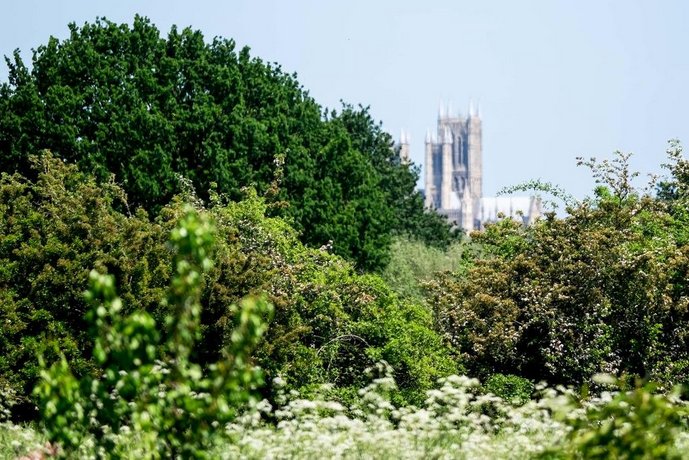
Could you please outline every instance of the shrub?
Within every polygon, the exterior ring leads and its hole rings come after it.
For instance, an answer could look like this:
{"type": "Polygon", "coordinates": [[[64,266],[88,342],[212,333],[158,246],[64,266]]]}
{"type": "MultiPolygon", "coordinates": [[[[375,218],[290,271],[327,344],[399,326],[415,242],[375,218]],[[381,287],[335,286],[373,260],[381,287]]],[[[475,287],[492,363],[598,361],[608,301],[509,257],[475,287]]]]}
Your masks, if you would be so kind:
{"type": "Polygon", "coordinates": [[[238,406],[249,399],[250,393],[260,382],[260,372],[250,364],[250,353],[266,329],[265,318],[273,308],[262,299],[247,299],[241,305],[236,326],[223,352],[223,359],[205,369],[192,360],[194,344],[199,340],[201,279],[211,265],[212,230],[209,222],[189,209],[170,239],[175,252],[175,275],[164,303],[169,310],[166,320],[167,330],[160,330],[151,315],[140,311],[125,317],[121,315],[122,301],[115,294],[113,277],[91,272],[91,287],[87,295],[93,306],[89,316],[92,327],[94,360],[103,371],[95,377],[74,377],[65,358],[41,371],[41,380],[36,388],[43,421],[50,441],[57,443],[65,455],[72,456],[87,442],[92,443],[99,455],[118,456],[116,436],[130,433],[143,444],[145,456],[207,458],[207,450],[218,427],[232,419],[238,406]]]}
{"type": "MultiPolygon", "coordinates": [[[[572,402],[572,409],[576,410],[577,406],[583,408],[582,416],[574,417],[564,414],[559,415],[571,429],[567,437],[573,458],[602,459],[610,458],[627,459],[679,459],[685,457],[676,447],[677,440],[682,431],[686,431],[689,414],[686,403],[678,398],[679,388],[668,394],[657,393],[655,385],[637,383],[633,390],[612,393],[606,392],[598,403],[592,403],[586,400],[572,402]]],[[[618,385],[617,379],[607,376],[596,376],[602,378],[609,384],[618,385]]]]}
{"type": "Polygon", "coordinates": [[[689,252],[685,237],[686,219],[668,204],[632,187],[633,173],[629,172],[627,155],[621,154],[611,162],[589,163],[601,184],[594,197],[569,208],[569,215],[560,219],[552,214],[529,228],[505,219],[472,236],[484,249],[465,273],[442,275],[428,285],[429,303],[435,306],[438,326],[457,350],[472,373],[485,377],[495,372],[518,375],[535,381],[546,380],[553,383],[580,384],[598,372],[648,377],[662,384],[665,389],[686,381],[689,344],[689,292],[685,274],[689,271],[689,252]]]}
{"type": "Polygon", "coordinates": [[[329,383],[339,388],[356,390],[365,384],[364,370],[380,360],[386,360],[396,371],[402,401],[419,400],[438,378],[456,372],[458,365],[440,336],[434,331],[432,314],[423,305],[400,299],[377,275],[358,275],[352,265],[323,251],[309,249],[292,244],[292,253],[271,279],[269,291],[276,305],[276,318],[257,356],[270,375],[283,377],[289,387],[298,389],[303,384],[316,385],[329,383]]]}
{"type": "Polygon", "coordinates": [[[114,274],[122,283],[120,291],[126,307],[154,312],[159,309],[158,303],[170,278],[171,254],[166,245],[167,228],[150,221],[145,213],[140,212],[127,216],[114,210],[115,203],[125,203],[121,189],[111,182],[98,185],[93,178],[48,154],[32,159],[38,178],[32,183],[22,176],[2,174],[0,178],[0,299],[3,305],[0,316],[3,326],[0,330],[0,373],[21,397],[16,413],[22,412],[24,417],[33,417],[28,398],[38,375],[37,355],[42,352],[49,361],[61,353],[68,359],[73,370],[79,375],[94,371],[93,364],[84,352],[88,350],[88,328],[84,318],[88,306],[81,295],[88,285],[89,271],[94,267],[101,272],[114,274]]]}
{"type": "Polygon", "coordinates": [[[486,381],[484,385],[485,391],[493,394],[509,402],[519,405],[523,404],[530,400],[535,388],[534,384],[530,381],[521,377],[513,375],[493,374],[486,381]]]}
{"type": "MultiPolygon", "coordinates": [[[[0,374],[19,395],[29,395],[37,379],[39,352],[51,363],[63,353],[76,377],[97,374],[99,367],[91,358],[88,324],[83,317],[90,307],[81,294],[87,287],[91,266],[117,280],[124,314],[145,310],[158,324],[164,324],[169,311],[160,304],[173,275],[173,255],[166,238],[185,215],[185,201],[193,202],[198,213],[215,221],[216,237],[213,264],[202,280],[200,341],[193,357],[204,366],[219,360],[231,337],[237,313],[229,307],[247,296],[265,292],[275,307],[275,319],[266,334],[268,338],[255,350],[254,359],[273,378],[280,375],[294,388],[330,382],[352,394],[358,387],[364,369],[380,358],[388,359],[397,369],[401,388],[406,397],[421,397],[438,377],[458,371],[450,351],[433,328],[433,317],[420,304],[398,298],[378,276],[358,274],[353,265],[324,250],[309,249],[300,243],[294,229],[282,218],[268,216],[276,204],[270,204],[249,189],[241,202],[233,202],[221,195],[211,193],[211,200],[205,204],[193,195],[193,189],[164,207],[153,221],[145,212],[121,213],[114,206],[127,208],[123,192],[113,183],[101,185],[75,167],[47,154],[34,160],[37,178],[33,183],[20,176],[3,175],[0,184],[0,299],[4,301],[0,319],[5,326],[0,331],[0,374]]],[[[14,415],[35,419],[30,399],[26,396],[14,415]]]]}

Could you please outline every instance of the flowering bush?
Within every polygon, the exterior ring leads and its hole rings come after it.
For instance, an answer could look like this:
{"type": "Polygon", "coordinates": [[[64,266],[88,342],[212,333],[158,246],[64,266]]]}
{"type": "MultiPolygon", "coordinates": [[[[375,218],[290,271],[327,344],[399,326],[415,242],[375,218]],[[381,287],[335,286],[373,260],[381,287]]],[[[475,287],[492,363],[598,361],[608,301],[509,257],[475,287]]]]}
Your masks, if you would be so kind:
{"type": "Polygon", "coordinates": [[[306,400],[294,396],[275,409],[263,402],[226,427],[233,442],[216,446],[213,454],[219,458],[305,458],[309,459],[324,458],[418,459],[423,458],[453,459],[610,458],[607,454],[614,452],[617,458],[679,458],[689,447],[689,432],[686,425],[688,413],[686,403],[655,393],[645,386],[629,392],[605,392],[599,397],[584,397],[571,389],[539,387],[538,397],[518,407],[493,394],[481,392],[478,380],[462,376],[442,378],[439,389],[429,391],[422,406],[393,407],[386,396],[395,384],[389,373],[384,372],[361,392],[361,402],[350,407],[320,399],[306,400]],[[274,419],[277,423],[265,423],[266,418],[274,419]],[[637,424],[640,415],[647,421],[637,424]],[[618,429],[605,431],[609,425],[618,429]],[[660,426],[649,426],[656,420],[660,426]]]}
{"type": "Polygon", "coordinates": [[[686,278],[689,271],[687,198],[666,202],[653,197],[650,190],[638,190],[631,185],[635,176],[629,169],[629,155],[619,154],[611,161],[587,161],[599,186],[594,197],[571,206],[565,219],[551,214],[528,228],[507,218],[472,236],[484,250],[464,272],[443,274],[427,284],[430,304],[434,305],[437,324],[461,356],[470,373],[485,378],[496,372],[517,375],[536,381],[576,385],[587,381],[596,373],[627,374],[652,379],[668,390],[674,385],[689,383],[689,285],[686,278]]]}

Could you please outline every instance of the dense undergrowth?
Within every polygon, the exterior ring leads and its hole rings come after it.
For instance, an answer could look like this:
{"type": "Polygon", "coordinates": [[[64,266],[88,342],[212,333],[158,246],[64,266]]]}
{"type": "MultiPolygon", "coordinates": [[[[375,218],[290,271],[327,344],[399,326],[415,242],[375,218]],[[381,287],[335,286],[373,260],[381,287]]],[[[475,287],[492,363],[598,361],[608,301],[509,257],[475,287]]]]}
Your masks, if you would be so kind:
{"type": "Polygon", "coordinates": [[[676,193],[672,200],[661,200],[633,186],[634,173],[629,170],[628,155],[619,154],[611,161],[589,164],[599,184],[594,196],[568,208],[568,217],[547,216],[532,227],[524,227],[506,219],[474,235],[473,242],[484,250],[464,272],[446,273],[426,285],[440,328],[456,350],[461,350],[463,361],[472,374],[484,377],[496,372],[519,375],[532,380],[572,385],[585,383],[595,372],[635,376],[651,380],[668,389],[676,384],[689,384],[689,257],[686,184],[682,178],[687,165],[676,143],[670,149],[672,183],[676,193]]]}
{"type": "MultiPolygon", "coordinates": [[[[323,250],[309,249],[298,242],[295,233],[283,219],[265,216],[269,205],[250,191],[242,202],[223,202],[220,196],[206,205],[190,195],[186,200],[196,203],[196,211],[214,222],[216,242],[212,257],[213,266],[201,281],[200,342],[193,355],[204,365],[217,360],[230,339],[235,311],[230,307],[247,295],[266,294],[275,307],[274,318],[264,339],[252,356],[271,378],[281,375],[290,386],[307,392],[308,387],[330,382],[346,398],[363,384],[363,369],[384,358],[398,369],[400,381],[399,401],[415,401],[440,377],[459,370],[450,350],[434,330],[431,310],[419,304],[399,299],[377,275],[359,275],[351,264],[323,250]]],[[[38,376],[38,354],[50,362],[62,353],[78,375],[98,373],[100,368],[91,358],[92,350],[85,317],[89,305],[83,295],[91,268],[114,276],[126,312],[145,311],[162,324],[170,311],[161,301],[174,274],[174,253],[166,240],[183,215],[183,199],[175,200],[151,220],[143,210],[129,216],[116,210],[113,202],[124,195],[116,185],[98,186],[93,178],[49,155],[35,159],[39,178],[33,183],[17,175],[0,178],[1,213],[0,220],[0,260],[3,267],[0,292],[4,300],[0,318],[5,326],[0,333],[4,351],[0,364],[0,382],[10,386],[26,403],[38,376]]]]}
{"type": "MultiPolygon", "coordinates": [[[[125,196],[115,184],[98,185],[94,179],[48,154],[35,158],[38,180],[31,182],[18,175],[2,177],[3,240],[5,285],[4,321],[17,329],[3,329],[3,339],[11,351],[34,343],[35,362],[19,353],[4,354],[3,416],[27,417],[26,406],[39,405],[41,423],[31,428],[3,422],[0,449],[15,455],[42,448],[70,456],[141,458],[174,455],[217,458],[417,457],[454,458],[681,458],[689,445],[687,409],[683,398],[685,347],[665,341],[683,334],[681,275],[684,269],[683,186],[677,179],[687,164],[677,149],[671,151],[674,197],[663,201],[630,191],[623,201],[603,188],[563,219],[550,216],[529,228],[505,220],[487,228],[436,262],[455,265],[432,281],[424,264],[411,264],[420,247],[400,239],[399,264],[414,285],[396,284],[393,269],[385,273],[398,295],[379,276],[357,274],[352,265],[322,249],[303,247],[286,221],[266,215],[270,204],[250,191],[242,202],[227,202],[218,194],[204,204],[189,190],[151,219],[142,211],[129,215],[116,210],[112,202],[125,196]],[[523,359],[541,359],[549,349],[545,342],[529,354],[518,348],[528,333],[531,341],[555,339],[572,348],[571,327],[587,332],[591,323],[605,329],[605,346],[590,340],[584,344],[595,352],[567,358],[567,347],[556,360],[522,368],[523,359]],[[546,274],[567,289],[593,289],[594,295],[557,296],[558,308],[547,303],[557,285],[538,280],[546,274]],[[650,370],[674,360],[664,373],[638,372],[636,355],[616,347],[632,345],[645,339],[640,362],[650,370]],[[543,321],[544,314],[553,328],[547,335],[535,334],[524,319],[543,321]],[[96,267],[86,299],[78,292],[89,261],[96,267]],[[524,286],[540,287],[544,299],[524,303],[524,286]],[[453,376],[462,366],[485,381],[453,376]],[[71,287],[60,296],[47,296],[57,282],[71,287]],[[577,390],[532,383],[540,380],[579,386],[577,390]],[[587,311],[591,303],[608,303],[608,309],[587,311]],[[156,279],[146,277],[149,266],[159,267],[156,279]],[[521,283],[505,286],[505,272],[521,283]],[[45,331],[31,322],[39,320],[54,327],[45,331]],[[616,368],[605,368],[610,355],[617,357],[616,368]],[[76,304],[82,316],[65,314],[76,304]],[[41,376],[13,371],[34,368],[41,376]],[[26,389],[37,385],[31,400],[26,389]],[[266,375],[273,384],[260,385],[266,375]]],[[[600,175],[612,167],[605,165],[593,170],[600,175]]],[[[612,164],[624,168],[626,156],[612,164]]]]}

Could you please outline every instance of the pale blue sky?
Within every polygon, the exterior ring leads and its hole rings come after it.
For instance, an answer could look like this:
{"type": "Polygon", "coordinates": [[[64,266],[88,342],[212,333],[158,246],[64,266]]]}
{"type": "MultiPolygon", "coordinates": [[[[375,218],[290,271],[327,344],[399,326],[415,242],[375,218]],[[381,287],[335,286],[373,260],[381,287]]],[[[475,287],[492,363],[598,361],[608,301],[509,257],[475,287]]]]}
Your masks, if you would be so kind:
{"type": "MultiPolygon", "coordinates": [[[[0,19],[0,54],[7,55],[19,47],[28,58],[30,49],[46,42],[50,35],[65,38],[69,21],[81,24],[103,15],[116,22],[131,22],[135,12],[147,16],[166,34],[172,24],[200,29],[207,37],[222,36],[252,47],[252,54],[265,60],[279,62],[287,72],[297,72],[299,81],[321,105],[338,108],[340,99],[371,106],[372,114],[397,138],[402,127],[412,134],[412,160],[422,162],[424,132],[434,127],[440,101],[451,102],[455,110],[465,111],[470,99],[480,100],[484,127],[484,194],[491,195],[503,186],[535,178],[556,182],[580,198],[589,193],[592,183],[587,173],[574,165],[576,155],[606,157],[616,149],[635,152],[634,166],[643,172],[657,172],[665,157],[666,140],[674,137],[689,143],[689,1],[451,1],[364,1],[231,1],[123,0],[110,2],[87,0],[6,1],[0,19]]],[[[5,81],[7,68],[0,65],[0,80],[5,81]]]]}

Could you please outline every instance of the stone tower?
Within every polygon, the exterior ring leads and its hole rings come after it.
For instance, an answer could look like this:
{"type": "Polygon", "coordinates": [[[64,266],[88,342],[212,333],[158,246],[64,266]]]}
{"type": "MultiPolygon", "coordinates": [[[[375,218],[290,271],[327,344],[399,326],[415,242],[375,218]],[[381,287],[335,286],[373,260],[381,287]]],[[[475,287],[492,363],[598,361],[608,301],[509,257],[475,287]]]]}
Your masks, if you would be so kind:
{"type": "MultiPolygon", "coordinates": [[[[525,197],[502,196],[496,197],[483,197],[483,171],[482,126],[479,111],[470,104],[467,116],[453,115],[450,110],[440,106],[436,132],[428,131],[425,140],[425,188],[424,193],[425,207],[433,209],[444,215],[455,225],[468,232],[484,228],[485,224],[508,218],[530,225],[542,215],[541,199],[537,196],[525,197]]],[[[402,131],[399,146],[400,159],[402,163],[410,163],[410,144],[408,132],[402,131]]]]}
{"type": "Polygon", "coordinates": [[[471,104],[466,117],[452,114],[441,106],[438,117],[437,134],[428,133],[425,142],[425,206],[435,209],[467,232],[481,228],[482,192],[482,130],[479,112],[471,104]]]}

